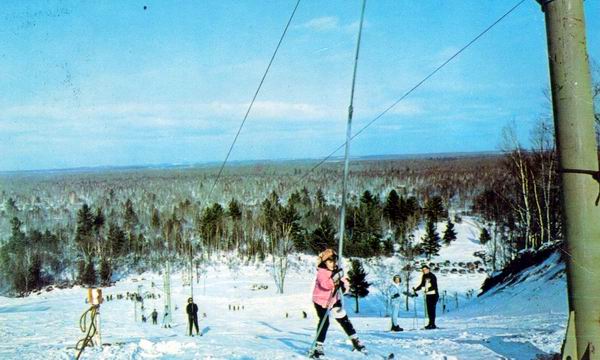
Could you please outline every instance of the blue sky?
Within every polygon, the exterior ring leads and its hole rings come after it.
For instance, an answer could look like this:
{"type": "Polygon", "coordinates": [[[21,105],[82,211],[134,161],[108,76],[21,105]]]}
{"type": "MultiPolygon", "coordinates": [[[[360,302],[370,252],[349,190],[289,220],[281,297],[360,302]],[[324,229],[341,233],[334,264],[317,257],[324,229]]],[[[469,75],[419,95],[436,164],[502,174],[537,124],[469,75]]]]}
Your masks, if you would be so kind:
{"type": "MultiPolygon", "coordinates": [[[[0,13],[0,171],[162,163],[191,163],[223,160],[296,1],[89,1],[3,1],[0,13]]],[[[352,142],[351,155],[401,154],[498,150],[503,126],[514,121],[522,142],[527,143],[529,129],[549,108],[543,92],[549,83],[544,19],[536,0],[527,1],[500,24],[352,142]]],[[[354,53],[361,2],[303,0],[232,154],[232,160],[324,157],[344,141],[354,53]]],[[[517,2],[513,1],[448,0],[394,1],[367,1],[355,97],[354,129],[358,130],[517,2]]],[[[600,1],[585,0],[589,55],[600,63],[600,1]]]]}

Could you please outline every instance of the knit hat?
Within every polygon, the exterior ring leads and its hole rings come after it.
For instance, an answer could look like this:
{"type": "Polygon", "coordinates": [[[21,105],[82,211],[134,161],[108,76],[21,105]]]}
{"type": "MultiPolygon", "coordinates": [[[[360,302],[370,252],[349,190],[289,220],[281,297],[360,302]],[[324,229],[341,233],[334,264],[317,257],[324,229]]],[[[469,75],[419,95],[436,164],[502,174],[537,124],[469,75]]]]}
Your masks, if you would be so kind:
{"type": "Polygon", "coordinates": [[[318,264],[320,264],[328,259],[337,260],[337,256],[336,252],[332,249],[329,248],[325,250],[318,255],[318,264]]]}

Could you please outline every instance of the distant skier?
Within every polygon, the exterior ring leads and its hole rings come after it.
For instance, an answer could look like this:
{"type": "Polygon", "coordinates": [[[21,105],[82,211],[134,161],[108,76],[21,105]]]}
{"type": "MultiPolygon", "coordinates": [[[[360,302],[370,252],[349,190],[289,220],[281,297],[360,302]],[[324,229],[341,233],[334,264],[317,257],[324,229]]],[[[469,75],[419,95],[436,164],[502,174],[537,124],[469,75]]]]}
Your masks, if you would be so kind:
{"type": "Polygon", "coordinates": [[[401,293],[400,282],[401,284],[401,279],[400,275],[394,275],[392,283],[389,288],[389,293],[391,308],[391,320],[392,322],[391,331],[397,332],[398,331],[403,331],[403,329],[399,326],[398,322],[398,318],[401,305],[401,299],[400,297],[401,293]]]}
{"type": "Polygon", "coordinates": [[[342,306],[340,299],[340,294],[337,290],[341,288],[342,291],[349,289],[349,283],[342,270],[337,265],[337,254],[331,249],[327,249],[318,255],[318,260],[317,275],[312,297],[315,309],[319,319],[319,324],[323,321],[321,331],[317,333],[316,346],[311,351],[310,358],[318,358],[324,355],[323,343],[324,343],[329,325],[329,317],[325,318],[328,308],[332,308],[330,312],[341,326],[352,342],[354,349],[358,351],[364,351],[365,347],[359,340],[355,330],[342,306]]]}
{"type": "Polygon", "coordinates": [[[192,331],[193,327],[195,327],[196,331],[196,335],[199,335],[198,316],[198,306],[194,303],[192,298],[191,297],[188,299],[188,303],[186,307],[186,312],[188,316],[189,330],[189,336],[193,336],[192,331]]]}
{"type": "Polygon", "coordinates": [[[426,265],[422,265],[421,269],[423,274],[422,276],[421,283],[416,288],[412,288],[416,295],[421,288],[424,288],[426,298],[426,302],[428,318],[429,322],[425,329],[436,329],[435,321],[436,315],[436,304],[439,299],[439,295],[436,276],[430,272],[430,268],[426,265]]]}
{"type": "Polygon", "coordinates": [[[155,308],[151,314],[152,322],[152,324],[156,325],[157,324],[158,314],[157,310],[155,308]]]}
{"type": "Polygon", "coordinates": [[[162,321],[162,326],[165,328],[171,328],[171,326],[169,320],[170,315],[169,314],[169,310],[167,305],[165,305],[163,318],[162,321]]]}

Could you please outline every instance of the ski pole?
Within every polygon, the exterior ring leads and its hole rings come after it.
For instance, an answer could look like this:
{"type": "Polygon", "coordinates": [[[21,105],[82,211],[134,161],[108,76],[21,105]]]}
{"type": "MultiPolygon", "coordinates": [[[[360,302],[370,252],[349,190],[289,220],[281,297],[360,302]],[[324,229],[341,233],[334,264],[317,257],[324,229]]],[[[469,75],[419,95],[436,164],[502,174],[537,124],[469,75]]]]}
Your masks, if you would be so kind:
{"type": "Polygon", "coordinates": [[[413,304],[414,312],[413,325],[414,329],[417,329],[418,327],[418,319],[417,315],[416,300],[416,296],[413,296],[413,304]]]}

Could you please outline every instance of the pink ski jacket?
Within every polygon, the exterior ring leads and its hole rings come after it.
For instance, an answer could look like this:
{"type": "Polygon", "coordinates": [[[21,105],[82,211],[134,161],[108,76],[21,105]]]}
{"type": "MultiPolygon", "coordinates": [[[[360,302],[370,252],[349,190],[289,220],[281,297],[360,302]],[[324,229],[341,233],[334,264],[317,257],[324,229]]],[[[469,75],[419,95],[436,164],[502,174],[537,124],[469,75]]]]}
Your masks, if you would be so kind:
{"type": "MultiPolygon", "coordinates": [[[[324,308],[329,305],[330,309],[337,301],[340,297],[339,292],[336,299],[330,299],[333,294],[335,287],[333,280],[331,279],[332,271],[318,266],[317,270],[317,274],[312,298],[313,302],[319,305],[324,308]]],[[[349,282],[345,277],[341,279],[344,283],[346,289],[349,289],[349,282]]]]}

